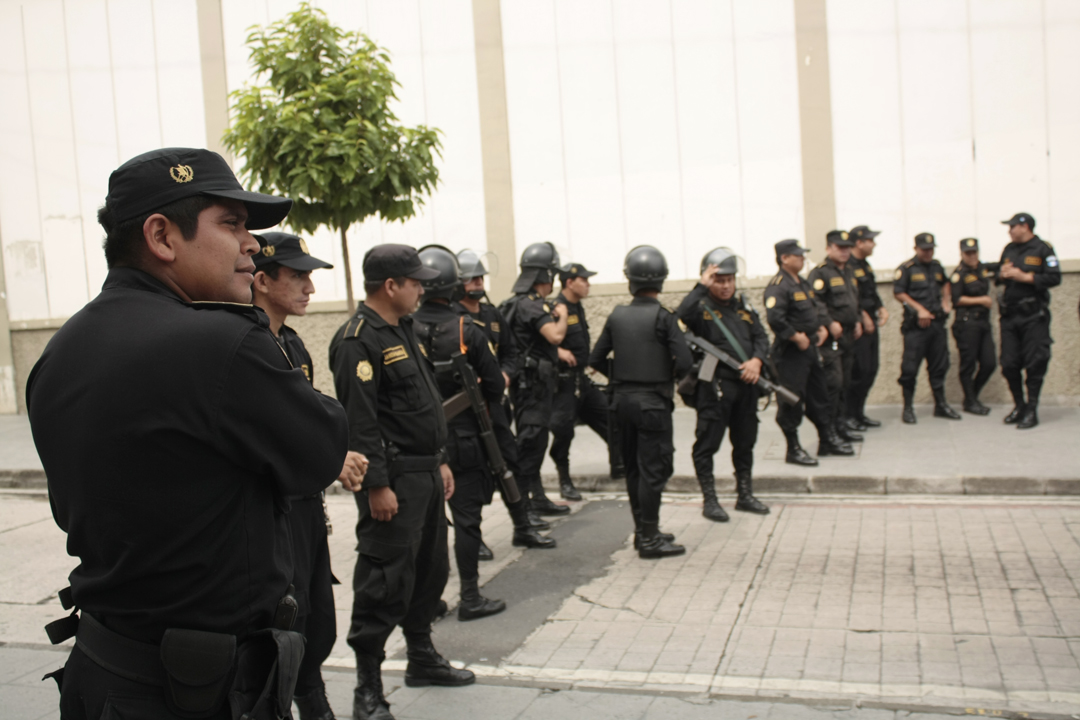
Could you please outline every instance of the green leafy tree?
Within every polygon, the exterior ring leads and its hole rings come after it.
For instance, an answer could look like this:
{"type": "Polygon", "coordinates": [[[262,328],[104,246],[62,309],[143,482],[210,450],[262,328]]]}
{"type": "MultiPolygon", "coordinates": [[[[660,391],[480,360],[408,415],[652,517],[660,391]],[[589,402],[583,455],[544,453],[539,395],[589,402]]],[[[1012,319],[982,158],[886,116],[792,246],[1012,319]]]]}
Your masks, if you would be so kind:
{"type": "Polygon", "coordinates": [[[389,108],[399,85],[390,69],[388,53],[361,33],[343,31],[330,22],[324,12],[303,2],[298,10],[268,27],[253,27],[247,39],[257,82],[232,93],[233,124],[222,139],[226,147],[245,163],[240,174],[259,191],[293,198],[295,204],[285,223],[297,232],[311,232],[322,224],[340,232],[350,313],[355,308],[347,240],[348,227],[376,214],[385,220],[402,221],[413,216],[439,181],[434,157],[441,155],[440,130],[423,126],[404,127],[389,108]]]}

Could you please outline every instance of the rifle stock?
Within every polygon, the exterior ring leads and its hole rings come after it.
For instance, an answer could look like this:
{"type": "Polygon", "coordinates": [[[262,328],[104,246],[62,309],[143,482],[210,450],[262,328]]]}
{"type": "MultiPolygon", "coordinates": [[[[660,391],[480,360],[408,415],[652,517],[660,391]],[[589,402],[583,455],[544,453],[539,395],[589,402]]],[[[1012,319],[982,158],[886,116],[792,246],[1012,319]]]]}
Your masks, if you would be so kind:
{"type": "MultiPolygon", "coordinates": [[[[720,362],[735,370],[740,370],[740,363],[735,359],[709,342],[687,330],[684,334],[687,342],[692,348],[697,349],[715,358],[720,362]]],[[[758,381],[757,385],[767,392],[774,392],[778,398],[790,404],[797,404],[800,400],[799,396],[783,386],[772,382],[762,375],[758,381]]]]}

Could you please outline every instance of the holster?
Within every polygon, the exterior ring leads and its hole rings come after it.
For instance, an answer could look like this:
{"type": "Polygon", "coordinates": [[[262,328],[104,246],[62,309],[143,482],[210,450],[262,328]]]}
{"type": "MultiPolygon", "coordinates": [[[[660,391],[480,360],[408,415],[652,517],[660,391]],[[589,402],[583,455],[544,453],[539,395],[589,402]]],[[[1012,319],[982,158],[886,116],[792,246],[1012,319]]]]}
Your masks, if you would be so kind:
{"type": "Polygon", "coordinates": [[[160,646],[160,657],[164,672],[164,687],[166,703],[171,711],[183,717],[196,718],[207,717],[217,712],[225,701],[235,675],[236,639],[235,635],[180,629],[167,629],[160,646]]]}
{"type": "Polygon", "coordinates": [[[255,632],[240,646],[236,666],[236,676],[228,696],[232,719],[237,720],[274,720],[290,716],[292,699],[304,650],[304,638],[299,633],[271,628],[255,632]]]}

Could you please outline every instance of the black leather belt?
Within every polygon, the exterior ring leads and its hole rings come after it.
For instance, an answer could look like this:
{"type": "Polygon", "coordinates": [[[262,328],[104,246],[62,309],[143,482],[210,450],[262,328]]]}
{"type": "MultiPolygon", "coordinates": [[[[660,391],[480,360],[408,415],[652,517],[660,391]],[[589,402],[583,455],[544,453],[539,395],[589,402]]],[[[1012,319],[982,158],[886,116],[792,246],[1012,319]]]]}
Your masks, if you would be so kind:
{"type": "Polygon", "coordinates": [[[442,463],[441,455],[429,456],[411,456],[399,455],[390,462],[390,473],[393,475],[399,475],[405,473],[411,473],[434,472],[442,463]]]}
{"type": "Polygon", "coordinates": [[[157,686],[164,686],[165,673],[161,658],[161,646],[134,641],[111,631],[102,625],[87,612],[82,611],[76,635],[76,644],[92,661],[113,674],[138,683],[157,686]]]}

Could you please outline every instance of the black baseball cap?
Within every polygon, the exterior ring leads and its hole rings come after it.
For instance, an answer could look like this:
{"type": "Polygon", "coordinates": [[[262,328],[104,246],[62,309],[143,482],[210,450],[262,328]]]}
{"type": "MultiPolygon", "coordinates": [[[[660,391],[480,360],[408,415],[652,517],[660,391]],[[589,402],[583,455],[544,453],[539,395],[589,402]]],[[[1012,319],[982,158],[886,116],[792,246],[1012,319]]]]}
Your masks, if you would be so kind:
{"type": "Polygon", "coordinates": [[[588,278],[597,274],[596,272],[588,270],[585,266],[579,263],[570,263],[559,269],[560,280],[564,283],[569,280],[576,277],[588,278]]]}
{"type": "Polygon", "coordinates": [[[1029,213],[1017,213],[1009,219],[1001,222],[1010,226],[1011,227],[1020,224],[1024,224],[1028,225],[1029,229],[1034,230],[1035,226],[1035,220],[1029,213]]]}
{"type": "Polygon", "coordinates": [[[782,255],[805,255],[808,251],[799,245],[799,241],[795,239],[788,239],[777,242],[774,246],[778,262],[782,255]]]}
{"type": "Polygon", "coordinates": [[[141,154],[125,162],[110,175],[106,204],[116,224],[153,212],[166,205],[188,197],[199,195],[242,201],[248,210],[247,230],[255,230],[271,227],[281,222],[287,216],[293,200],[244,190],[229,165],[219,154],[205,149],[185,148],[165,148],[141,154]]]}
{"type": "Polygon", "coordinates": [[[835,245],[839,247],[852,247],[855,243],[850,237],[847,231],[837,229],[828,232],[826,236],[827,244],[835,245]]]}
{"type": "Polygon", "coordinates": [[[865,225],[860,225],[853,228],[849,231],[849,236],[853,241],[864,240],[871,240],[877,237],[880,233],[880,231],[874,231],[865,225]]]}
{"type": "Polygon", "coordinates": [[[257,270],[272,264],[277,264],[299,271],[311,271],[315,269],[328,269],[333,267],[331,264],[311,256],[306,243],[303,239],[295,235],[279,232],[268,232],[255,236],[260,242],[261,250],[252,257],[257,270]]]}
{"type": "Polygon", "coordinates": [[[439,276],[439,270],[424,266],[416,249],[408,245],[396,244],[383,244],[371,248],[363,257],[363,273],[366,281],[382,281],[389,278],[406,277],[418,280],[430,280],[439,276]]]}
{"type": "Polygon", "coordinates": [[[936,244],[934,235],[930,233],[925,232],[915,235],[915,244],[917,248],[923,249],[936,247],[936,244]]]}
{"type": "Polygon", "coordinates": [[[960,248],[961,252],[977,252],[979,249],[978,239],[974,238],[966,238],[959,241],[960,248]]]}

